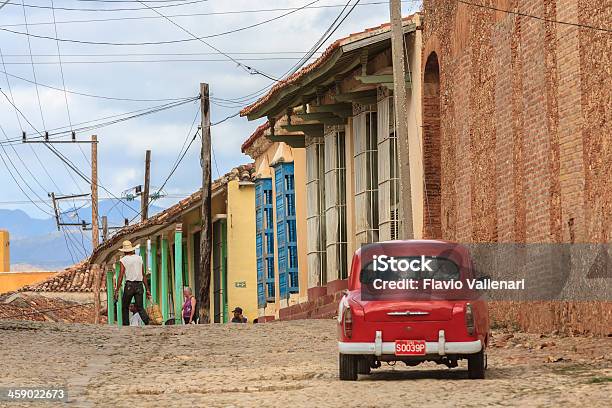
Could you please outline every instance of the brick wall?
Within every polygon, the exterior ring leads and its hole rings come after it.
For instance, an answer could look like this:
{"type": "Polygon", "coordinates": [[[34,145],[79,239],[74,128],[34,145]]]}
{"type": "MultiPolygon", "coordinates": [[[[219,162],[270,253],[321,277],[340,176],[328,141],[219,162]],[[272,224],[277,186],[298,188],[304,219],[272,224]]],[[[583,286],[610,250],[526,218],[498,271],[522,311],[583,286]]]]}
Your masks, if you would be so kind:
{"type": "MultiPolygon", "coordinates": [[[[612,42],[608,33],[535,19],[463,4],[453,0],[424,0],[423,51],[424,80],[427,88],[427,61],[435,52],[439,67],[439,133],[427,128],[433,109],[431,95],[424,91],[424,147],[440,141],[439,150],[429,147],[425,154],[437,151],[440,155],[440,230],[442,238],[464,242],[612,242],[612,101],[611,70],[612,42]]],[[[567,21],[593,26],[609,27],[612,16],[612,9],[599,0],[469,0],[474,3],[536,15],[550,20],[567,21]]],[[[580,323],[575,316],[592,316],[592,307],[603,307],[602,317],[610,324],[610,303],[598,304],[584,302],[561,305],[537,305],[555,313],[542,313],[543,318],[537,321],[526,318],[534,305],[515,305],[512,309],[520,326],[532,330],[570,325],[573,331],[589,331],[589,321],[580,323]]],[[[429,185],[436,180],[426,180],[427,189],[437,190],[429,185]]],[[[431,231],[424,230],[425,236],[432,236],[431,231]]],[[[433,206],[431,213],[439,211],[433,206]]]]}

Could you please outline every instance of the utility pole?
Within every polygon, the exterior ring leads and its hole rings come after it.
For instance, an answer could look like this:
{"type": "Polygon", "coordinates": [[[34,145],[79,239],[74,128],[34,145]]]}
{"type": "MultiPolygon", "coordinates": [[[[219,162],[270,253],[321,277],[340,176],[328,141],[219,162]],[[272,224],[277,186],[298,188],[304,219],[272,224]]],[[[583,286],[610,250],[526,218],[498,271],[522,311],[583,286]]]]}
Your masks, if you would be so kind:
{"type": "Polygon", "coordinates": [[[56,225],[59,232],[60,230],[60,223],[59,214],[57,206],[56,199],[54,192],[50,192],[49,196],[52,200],[54,212],[54,216],[56,221],[56,225]]]}
{"type": "Polygon", "coordinates": [[[199,277],[197,278],[199,285],[198,302],[200,302],[200,321],[203,323],[210,323],[210,287],[212,240],[211,197],[211,144],[210,121],[209,85],[201,82],[200,87],[201,117],[201,136],[202,140],[201,149],[202,185],[202,205],[201,210],[202,226],[200,234],[200,246],[199,277]]]}
{"type": "Polygon", "coordinates": [[[400,207],[400,220],[402,220],[403,239],[410,239],[414,238],[413,227],[412,198],[411,190],[410,165],[410,159],[408,135],[405,62],[404,53],[404,36],[402,24],[401,4],[401,0],[390,0],[391,37],[394,89],[394,107],[396,127],[397,145],[397,152],[399,159],[399,181],[401,194],[400,207]]]}
{"type": "Polygon", "coordinates": [[[94,250],[98,247],[99,243],[98,216],[98,185],[97,162],[97,136],[92,134],[91,141],[91,194],[92,202],[91,206],[92,214],[92,245],[94,250]]]}
{"type": "Polygon", "coordinates": [[[150,170],[151,150],[146,150],[145,165],[145,172],[144,189],[141,198],[141,221],[147,220],[148,216],[149,197],[150,181],[150,170]]]}
{"type": "Polygon", "coordinates": [[[108,220],[107,216],[103,216],[101,217],[102,227],[102,237],[104,243],[108,238],[108,220]]]}

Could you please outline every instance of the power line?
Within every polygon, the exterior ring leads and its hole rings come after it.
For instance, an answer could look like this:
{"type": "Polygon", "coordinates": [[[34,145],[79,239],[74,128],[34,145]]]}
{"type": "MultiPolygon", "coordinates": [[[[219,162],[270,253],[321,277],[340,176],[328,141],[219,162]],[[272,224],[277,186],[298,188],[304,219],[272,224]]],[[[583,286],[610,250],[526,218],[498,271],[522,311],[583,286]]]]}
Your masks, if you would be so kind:
{"type": "MultiPolygon", "coordinates": [[[[29,33],[26,28],[26,33],[5,28],[0,28],[0,30],[10,33],[43,39],[55,40],[65,42],[81,44],[96,45],[121,46],[134,46],[157,45],[182,43],[187,42],[200,41],[220,54],[225,56],[242,67],[243,65],[227,54],[203,40],[231,34],[260,26],[285,17],[303,9],[308,6],[321,1],[319,0],[314,0],[303,6],[285,13],[256,23],[241,27],[217,33],[202,36],[198,36],[152,7],[141,1],[138,2],[158,14],[189,35],[194,38],[188,38],[173,40],[138,42],[121,42],[99,41],[93,41],[63,38],[57,38],[29,33]]],[[[249,72],[255,72],[253,67],[246,67],[250,68],[249,72]]]]}
{"type": "MultiPolygon", "coordinates": [[[[114,97],[110,96],[99,95],[87,93],[71,90],[66,89],[65,91],[71,94],[88,97],[109,100],[121,101],[138,102],[154,102],[171,101],[175,101],[184,100],[192,97],[174,98],[161,98],[155,99],[133,98],[114,97]]],[[[17,79],[30,83],[47,88],[59,91],[64,92],[64,90],[60,88],[38,82],[33,81],[23,77],[12,74],[6,72],[6,67],[5,71],[0,71],[0,72],[17,79]]],[[[67,62],[63,62],[64,64],[67,62]]]]}
{"type": "MultiPolygon", "coordinates": [[[[26,32],[28,35],[27,39],[28,47],[28,52],[29,52],[32,71],[34,81],[37,82],[36,74],[32,54],[31,43],[29,35],[29,31],[28,27],[27,18],[25,7],[23,7],[23,13],[25,25],[26,32]]],[[[36,85],[36,91],[37,99],[40,111],[40,114],[42,122],[43,128],[46,128],[42,107],[39,91],[36,85]]],[[[22,0],[22,4],[24,5],[23,0],[22,0]]]]}
{"type": "MultiPolygon", "coordinates": [[[[172,24],[196,39],[215,51],[223,55],[230,60],[236,63],[240,67],[246,70],[248,73],[261,75],[267,78],[274,80],[274,78],[269,75],[247,65],[241,63],[234,58],[230,55],[225,53],[211,44],[203,40],[203,38],[197,36],[187,29],[174,21],[157,10],[151,8],[155,13],[163,17],[172,24]]],[[[138,1],[142,4],[150,8],[146,4],[139,0],[138,1]]],[[[314,0],[311,4],[318,2],[320,0],[314,0]]]]}
{"type": "MultiPolygon", "coordinates": [[[[92,12],[109,12],[128,11],[132,11],[145,10],[148,9],[143,7],[131,8],[100,8],[96,9],[88,8],[76,8],[60,7],[56,7],[56,10],[69,11],[92,12]]],[[[190,1],[186,1],[179,4],[172,4],[166,5],[152,6],[153,8],[158,9],[164,8],[179,7],[194,4],[206,2],[209,0],[192,0],[190,1]]],[[[39,9],[50,9],[50,6],[43,6],[32,4],[24,4],[24,7],[39,9]]],[[[7,2],[6,5],[10,5],[21,6],[21,4],[11,2],[7,2]]]]}
{"type": "MultiPolygon", "coordinates": [[[[211,16],[225,15],[242,14],[265,13],[281,11],[287,11],[299,9],[298,7],[281,7],[277,8],[254,9],[248,10],[232,10],[208,12],[172,14],[166,16],[173,18],[176,17],[188,17],[211,16]]],[[[138,20],[159,19],[164,18],[159,16],[134,16],[132,17],[122,17],[95,19],[68,20],[64,21],[57,21],[57,24],[65,24],[82,23],[138,20]]],[[[319,5],[304,7],[306,9],[323,9],[344,7],[344,4],[330,4],[328,5],[319,5]]],[[[383,5],[388,5],[388,1],[374,1],[361,3],[360,6],[383,5]]],[[[39,22],[35,23],[31,23],[28,25],[48,25],[53,24],[50,22],[39,22]]],[[[422,0],[403,0],[402,3],[420,3],[422,0]]],[[[22,24],[7,24],[0,27],[22,26],[22,24]]],[[[67,8],[63,8],[60,10],[67,10],[67,8]]],[[[77,9],[75,11],[84,11],[77,9]]],[[[114,11],[106,9],[105,11],[114,11]]],[[[69,9],[70,11],[75,9],[69,9]]]]}
{"type": "Polygon", "coordinates": [[[478,4],[471,2],[463,0],[456,0],[460,3],[471,6],[497,11],[538,20],[550,23],[573,26],[576,27],[589,29],[597,31],[608,32],[608,33],[612,32],[612,28],[608,28],[600,27],[584,24],[572,22],[562,21],[538,16],[518,11],[509,10],[487,5],[482,4],[478,4]]]}
{"type": "MultiPolygon", "coordinates": [[[[66,89],[64,72],[63,70],[61,54],[59,41],[56,41],[57,53],[58,58],[59,62],[61,77],[62,81],[62,85],[64,96],[67,113],[67,117],[72,131],[72,124],[70,112],[67,95],[66,89]]],[[[54,24],[55,37],[58,37],[58,33],[55,14],[55,9],[53,8],[52,13],[54,24]]],[[[52,7],[54,6],[54,0],[50,0],[52,7]]],[[[30,55],[31,59],[32,57],[31,53],[30,55]]]]}
{"type": "MultiPolygon", "coordinates": [[[[49,143],[44,143],[44,146],[57,156],[63,163],[75,172],[75,173],[89,184],[91,184],[91,180],[85,175],[81,172],[79,168],[53,146],[49,143]]],[[[17,107],[16,105],[12,103],[6,94],[0,89],[0,91],[5,97],[14,107],[22,116],[31,127],[39,134],[40,133],[17,107]]],[[[98,182],[98,186],[112,196],[119,200],[122,200],[117,197],[103,185],[98,182]]],[[[132,208],[127,206],[134,211],[137,211],[132,208]]]]}
{"type": "MultiPolygon", "coordinates": [[[[346,19],[360,2],[360,0],[356,1],[348,12],[342,17],[351,0],[349,0],[338,15],[333,21],[323,34],[300,61],[292,66],[289,70],[282,75],[282,79],[278,80],[274,83],[268,85],[259,90],[241,97],[233,99],[226,99],[225,102],[232,103],[239,106],[251,100],[255,99],[270,89],[274,84],[283,80],[289,75],[296,72],[309,60],[305,57],[309,55],[311,56],[318,51],[323,44],[327,41],[346,19]]],[[[214,126],[222,123],[239,115],[241,111],[238,111],[210,125],[214,126]]]]}
{"type": "MultiPolygon", "coordinates": [[[[29,147],[41,167],[47,176],[58,191],[60,191],[59,187],[55,181],[50,175],[39,156],[35,149],[30,145],[29,147]]],[[[15,102],[10,81],[8,77],[9,73],[5,72],[5,77],[9,91],[11,101],[15,102]]],[[[14,111],[21,131],[23,132],[23,128],[21,120],[18,111],[14,105],[14,111]]],[[[30,168],[23,163],[25,168],[43,189],[46,190],[40,183],[36,177],[35,178],[30,169],[30,168]]],[[[0,59],[3,65],[3,69],[6,70],[6,68],[4,65],[4,58],[0,47],[0,59]]],[[[21,160],[20,154],[17,154],[15,147],[11,145],[12,149],[14,150],[17,157],[21,160]]],[[[4,134],[5,137],[8,141],[8,136],[4,134]]]]}
{"type": "MultiPolygon", "coordinates": [[[[76,132],[86,131],[106,127],[111,125],[162,111],[177,107],[197,100],[199,96],[180,101],[174,102],[117,115],[113,115],[95,120],[84,122],[75,125],[94,123],[94,124],[73,129],[76,132]],[[95,123],[107,119],[118,118],[107,122],[95,123]]],[[[8,97],[0,88],[0,93],[2,93],[9,102],[29,124],[31,128],[35,130],[37,136],[32,136],[27,140],[38,140],[45,137],[41,132],[40,133],[8,97]]],[[[50,140],[54,140],[64,135],[71,134],[70,130],[61,131],[66,128],[66,126],[53,129],[50,129],[48,134],[50,140]],[[57,130],[57,132],[52,131],[57,130]]],[[[7,144],[7,142],[18,143],[22,142],[22,138],[14,138],[0,143],[1,144],[7,144]]]]}
{"type": "MultiPolygon", "coordinates": [[[[218,54],[214,52],[177,52],[173,53],[97,53],[81,53],[77,54],[63,53],[63,57],[121,57],[144,56],[193,56],[214,55],[218,54]]],[[[295,54],[302,55],[307,51],[245,51],[241,52],[227,52],[227,54],[234,55],[276,55],[295,54]]],[[[30,54],[4,54],[5,57],[26,57],[30,54]]],[[[32,54],[36,57],[55,57],[57,54],[32,54]]]]}
{"type": "MultiPolygon", "coordinates": [[[[169,63],[186,62],[190,63],[197,62],[227,62],[227,59],[219,59],[210,58],[206,59],[150,59],[128,60],[114,60],[94,61],[96,60],[88,61],[63,61],[62,64],[106,64],[129,63],[169,63]]],[[[299,60],[303,57],[252,57],[250,58],[236,58],[231,62],[256,61],[268,61],[299,60]]],[[[55,65],[60,64],[60,62],[52,61],[39,61],[37,62],[33,62],[34,65],[55,65]]],[[[30,62],[7,62],[6,65],[30,65],[30,62]]]]}

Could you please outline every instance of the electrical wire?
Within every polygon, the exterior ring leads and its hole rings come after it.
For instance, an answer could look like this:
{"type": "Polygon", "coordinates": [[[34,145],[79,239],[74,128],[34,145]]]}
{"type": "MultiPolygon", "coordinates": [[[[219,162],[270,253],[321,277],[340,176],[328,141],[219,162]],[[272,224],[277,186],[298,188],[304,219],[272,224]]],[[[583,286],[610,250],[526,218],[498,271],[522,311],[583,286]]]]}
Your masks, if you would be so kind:
{"type": "MultiPolygon", "coordinates": [[[[80,171],[81,170],[65,156],[55,148],[52,144],[48,143],[43,143],[43,145],[53,153],[67,166],[87,183],[90,184],[92,183],[90,179],[80,171]]],[[[32,124],[23,113],[18,109],[16,105],[12,103],[6,94],[0,89],[0,91],[5,97],[14,107],[22,116],[26,121],[36,132],[40,134],[40,133],[32,124]]],[[[119,200],[122,200],[117,197],[103,185],[98,182],[98,186],[105,191],[110,195],[119,200]]],[[[127,206],[134,211],[137,211],[132,208],[127,206]]]]}
{"type": "MultiPolygon", "coordinates": [[[[63,61],[63,64],[75,65],[82,64],[90,64],[94,65],[101,64],[138,63],[176,63],[181,62],[185,63],[202,62],[227,62],[227,59],[215,58],[192,58],[190,59],[141,59],[109,60],[104,60],[100,61],[92,60],[63,61]]],[[[243,62],[244,61],[274,61],[299,60],[303,57],[253,57],[251,58],[235,58],[235,61],[243,62]]],[[[38,61],[32,63],[35,65],[56,65],[60,63],[57,61],[38,61]]],[[[7,62],[6,65],[30,65],[30,62],[7,62]]]]}
{"type": "MultiPolygon", "coordinates": [[[[163,17],[168,21],[197,40],[201,42],[210,48],[219,53],[223,55],[230,60],[236,63],[240,67],[246,70],[248,73],[253,74],[261,75],[265,77],[270,79],[275,80],[273,77],[254,68],[247,65],[241,63],[234,58],[230,55],[222,51],[216,47],[209,43],[203,40],[203,38],[197,36],[190,31],[173,20],[160,12],[148,6],[144,3],[142,1],[138,0],[138,2],[146,6],[159,15],[163,17]]],[[[320,0],[316,0],[312,3],[319,1],[320,0]]]]}
{"type": "MultiPolygon", "coordinates": [[[[327,40],[337,31],[340,26],[352,12],[361,0],[357,0],[343,18],[342,15],[352,0],[349,0],[341,11],[322,35],[308,52],[307,55],[310,54],[310,57],[316,53],[327,40]]],[[[302,58],[298,63],[294,65],[286,72],[282,75],[282,79],[275,82],[264,87],[259,90],[245,96],[234,99],[226,99],[225,101],[241,106],[247,102],[255,99],[269,90],[276,82],[280,82],[301,68],[308,60],[307,58],[302,58]]],[[[241,111],[239,111],[211,124],[213,126],[220,124],[239,115],[241,111]]]]}
{"type": "MultiPolygon", "coordinates": [[[[68,11],[91,12],[116,12],[146,10],[147,8],[140,7],[130,8],[106,8],[108,9],[100,8],[96,9],[88,8],[76,8],[60,7],[56,7],[56,10],[68,11]]],[[[200,3],[206,2],[209,0],[192,0],[190,1],[186,1],[179,4],[174,4],[155,6],[151,6],[155,9],[169,8],[174,7],[178,7],[200,3]]],[[[30,8],[41,9],[48,9],[52,7],[32,4],[24,4],[24,7],[30,8]]],[[[7,2],[6,5],[10,5],[21,6],[21,4],[11,2],[7,2]]]]}
{"type": "Polygon", "coordinates": [[[140,98],[128,98],[107,96],[91,94],[87,93],[64,89],[41,83],[33,81],[23,77],[12,74],[6,72],[6,68],[3,69],[5,70],[0,72],[11,77],[30,83],[47,88],[80,96],[109,100],[121,101],[138,102],[154,102],[173,101],[177,101],[182,100],[189,99],[192,97],[172,98],[144,99],[140,98]]]}
{"type": "MultiPolygon", "coordinates": [[[[45,173],[59,193],[60,190],[58,186],[47,170],[35,149],[29,144],[30,151],[31,150],[39,164],[45,173]]],[[[25,165],[23,161],[13,145],[11,146],[17,157],[22,163],[22,164],[26,170],[43,190],[47,190],[42,185],[38,179],[38,178],[34,176],[29,166],[25,165]]],[[[8,73],[5,72],[5,77],[9,91],[11,101],[14,101],[14,98],[10,81],[8,77],[8,73]]],[[[14,111],[20,128],[23,132],[23,127],[17,110],[15,107],[14,111]]],[[[2,53],[2,49],[0,47],[0,59],[3,65],[3,68],[6,70],[4,66],[4,58],[2,53]]],[[[2,132],[8,141],[8,137],[2,128],[2,132]]]]}
{"type": "MultiPolygon", "coordinates": [[[[33,78],[36,83],[37,81],[36,74],[34,66],[34,60],[33,62],[31,43],[29,35],[29,31],[28,27],[26,11],[24,5],[23,9],[23,13],[25,25],[26,33],[28,34],[27,41],[28,45],[28,49],[32,70],[33,78]]],[[[39,91],[36,85],[36,91],[37,99],[40,111],[41,120],[42,122],[43,128],[46,128],[40,97],[39,91]]],[[[24,4],[22,0],[22,5],[24,4]]]]}
{"type": "MultiPolygon", "coordinates": [[[[170,109],[189,103],[200,98],[199,96],[180,101],[161,105],[150,108],[138,110],[122,114],[115,115],[81,123],[84,124],[93,123],[92,125],[74,128],[75,132],[87,131],[101,128],[125,121],[170,109]],[[105,122],[95,123],[103,120],[113,118],[119,118],[105,122]]],[[[8,97],[1,88],[0,91],[10,103],[28,123],[32,129],[34,129],[37,135],[29,137],[28,140],[40,140],[46,136],[39,132],[8,97]]],[[[71,130],[61,130],[67,128],[66,126],[49,130],[49,140],[55,140],[64,135],[70,134],[71,130]],[[52,130],[58,130],[55,132],[52,130]]],[[[23,140],[20,138],[15,138],[0,142],[0,144],[19,143],[23,140]]]]}
{"type": "MultiPolygon", "coordinates": [[[[170,18],[166,16],[154,8],[141,1],[138,2],[161,16],[192,37],[183,39],[147,42],[129,42],[91,41],[75,39],[52,37],[28,33],[26,24],[26,33],[5,28],[0,28],[0,30],[15,34],[38,38],[72,43],[94,45],[123,46],[138,46],[153,45],[172,44],[197,41],[202,42],[210,48],[223,55],[240,66],[245,66],[235,60],[228,54],[202,40],[231,34],[239,32],[266,24],[270,22],[275,21],[295,13],[304,9],[304,8],[320,1],[321,0],[314,0],[305,5],[289,11],[285,13],[253,24],[204,36],[197,36],[187,29],[170,18]]],[[[260,73],[251,67],[247,67],[251,73],[260,73]]]]}
{"type": "MultiPolygon", "coordinates": [[[[63,69],[62,60],[59,41],[56,41],[57,53],[59,64],[61,77],[62,81],[62,85],[68,120],[70,125],[72,131],[72,124],[69,106],[65,82],[65,78],[63,69]]],[[[54,29],[56,38],[58,37],[58,33],[56,21],[54,4],[54,0],[50,0],[52,7],[52,13],[54,25],[54,29]]],[[[30,54],[31,59],[33,54],[30,54]]]]}
{"type": "MultiPolygon", "coordinates": [[[[280,7],[278,8],[252,9],[250,10],[231,10],[207,12],[175,14],[166,15],[169,17],[190,17],[213,16],[224,15],[262,13],[267,13],[271,12],[295,10],[298,7],[280,7]]],[[[57,21],[57,24],[90,23],[95,22],[110,22],[114,21],[160,19],[160,16],[128,16],[126,17],[121,17],[94,19],[71,20],[63,21],[57,21]]],[[[326,5],[318,5],[305,7],[305,9],[323,9],[344,7],[344,4],[328,4],[326,5]]],[[[373,1],[369,2],[362,2],[359,6],[382,5],[388,5],[388,1],[373,1]]],[[[29,26],[38,25],[48,25],[53,24],[50,22],[42,22],[32,23],[30,22],[29,26]]],[[[421,0],[402,0],[402,3],[421,3],[421,0]]],[[[0,27],[13,27],[22,26],[22,24],[5,24],[0,27]]],[[[107,12],[112,10],[103,10],[107,12]]],[[[66,11],[66,8],[61,9],[66,11]]]]}

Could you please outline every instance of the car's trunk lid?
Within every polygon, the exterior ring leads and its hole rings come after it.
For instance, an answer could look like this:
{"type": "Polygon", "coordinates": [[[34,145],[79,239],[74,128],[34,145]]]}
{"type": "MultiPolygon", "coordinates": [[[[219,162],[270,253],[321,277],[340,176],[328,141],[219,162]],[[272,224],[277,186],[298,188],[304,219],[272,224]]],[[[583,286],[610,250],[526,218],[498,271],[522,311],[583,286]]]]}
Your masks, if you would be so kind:
{"type": "Polygon", "coordinates": [[[437,300],[435,301],[368,301],[363,303],[364,313],[364,317],[366,321],[377,322],[399,322],[422,321],[446,321],[451,320],[454,302],[443,300],[437,300]]]}

